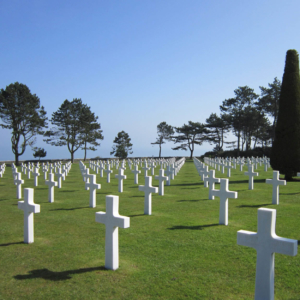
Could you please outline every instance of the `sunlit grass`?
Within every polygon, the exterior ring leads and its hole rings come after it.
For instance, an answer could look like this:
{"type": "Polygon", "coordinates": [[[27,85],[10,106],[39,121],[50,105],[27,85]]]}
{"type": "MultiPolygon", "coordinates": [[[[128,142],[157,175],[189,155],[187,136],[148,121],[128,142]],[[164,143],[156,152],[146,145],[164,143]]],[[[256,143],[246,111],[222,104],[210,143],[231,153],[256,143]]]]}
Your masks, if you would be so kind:
{"type": "MultiPolygon", "coordinates": [[[[78,164],[74,164],[61,189],[55,188],[55,203],[48,203],[48,189],[40,175],[39,186],[34,190],[35,203],[41,204],[41,213],[35,215],[35,242],[29,245],[23,243],[23,212],[17,208],[16,189],[12,179],[11,168],[7,167],[4,177],[0,179],[0,251],[1,255],[0,282],[0,299],[179,299],[254,299],[254,291],[256,254],[254,249],[237,245],[236,236],[239,229],[254,231],[257,229],[257,209],[262,206],[277,209],[276,234],[280,236],[300,240],[300,182],[288,182],[286,186],[280,186],[280,205],[272,205],[272,186],[265,184],[265,178],[272,178],[272,169],[264,173],[263,166],[258,169],[259,175],[255,180],[253,192],[248,190],[247,177],[237,170],[233,170],[228,189],[238,192],[238,199],[229,199],[229,226],[218,226],[219,214],[219,200],[208,200],[208,189],[204,188],[192,161],[187,161],[170,185],[165,187],[165,196],[152,195],[152,216],[144,215],[144,195],[133,182],[133,175],[128,168],[125,172],[124,193],[118,193],[118,183],[114,176],[118,172],[114,169],[110,184],[106,183],[106,178],[97,175],[97,183],[101,183],[101,189],[97,191],[97,208],[89,208],[89,191],[85,190],[78,164]],[[105,197],[109,194],[120,196],[119,214],[130,217],[130,229],[119,229],[120,267],[117,271],[108,271],[104,269],[104,258],[105,226],[95,222],[95,211],[105,211],[105,197]]],[[[275,299],[299,299],[300,292],[299,281],[300,258],[276,254],[275,265],[275,299]]],[[[33,188],[33,179],[27,180],[23,174],[24,183],[23,187],[33,188]]],[[[216,171],[216,177],[223,178],[226,174],[216,171]]],[[[143,176],[139,175],[139,184],[144,184],[143,176]]],[[[158,186],[158,181],[153,179],[153,185],[158,186]]],[[[154,173],[158,176],[158,167],[154,173]]]]}

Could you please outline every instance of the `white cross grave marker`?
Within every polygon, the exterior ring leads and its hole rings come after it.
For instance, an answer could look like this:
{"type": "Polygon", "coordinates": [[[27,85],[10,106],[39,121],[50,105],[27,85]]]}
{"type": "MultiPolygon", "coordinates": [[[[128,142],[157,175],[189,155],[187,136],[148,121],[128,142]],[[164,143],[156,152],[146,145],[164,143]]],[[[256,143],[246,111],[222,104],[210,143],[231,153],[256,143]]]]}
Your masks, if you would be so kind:
{"type": "Polygon", "coordinates": [[[124,170],[123,168],[119,168],[119,172],[116,176],[115,174],[115,178],[119,179],[118,180],[118,192],[123,192],[123,179],[126,179],[127,178],[125,174],[124,176],[124,170]]]}
{"type": "Polygon", "coordinates": [[[49,180],[46,180],[45,182],[46,186],[47,184],[49,188],[48,195],[48,201],[51,203],[55,202],[54,201],[54,187],[58,185],[58,182],[54,181],[54,175],[53,173],[49,173],[49,180]]]}
{"type": "Polygon", "coordinates": [[[164,195],[164,181],[167,181],[168,180],[168,176],[164,176],[164,169],[160,169],[159,171],[159,175],[154,178],[157,180],[159,180],[159,185],[158,192],[159,190],[159,195],[164,195]]]}
{"type": "Polygon", "coordinates": [[[274,265],[275,253],[293,256],[297,254],[298,241],[290,239],[279,237],[275,234],[276,213],[276,209],[258,208],[258,218],[257,233],[254,232],[241,230],[237,232],[237,244],[253,248],[257,251],[256,271],[255,288],[255,300],[274,300],[274,265]]]}
{"type": "Polygon", "coordinates": [[[100,189],[101,187],[101,185],[96,183],[96,175],[92,174],[89,174],[88,177],[89,181],[85,183],[85,187],[88,187],[90,191],[90,193],[89,206],[93,208],[96,207],[96,189],[100,189]]]}
{"type": "Polygon", "coordinates": [[[229,180],[227,179],[220,179],[220,190],[212,190],[212,195],[220,198],[220,202],[219,219],[219,224],[222,225],[228,225],[228,198],[232,198],[236,199],[238,195],[238,193],[237,192],[233,192],[228,190],[228,184],[229,180]]]}
{"type": "Polygon", "coordinates": [[[145,194],[144,210],[144,214],[149,215],[153,214],[152,213],[152,193],[158,193],[158,188],[156,187],[152,187],[152,177],[150,176],[146,176],[145,179],[145,185],[143,186],[139,186],[139,190],[144,192],[145,194]]]}
{"type": "Polygon", "coordinates": [[[38,186],[38,176],[40,175],[39,170],[37,167],[35,167],[33,173],[32,174],[34,177],[34,185],[35,187],[38,186]]]}
{"type": "Polygon", "coordinates": [[[134,184],[138,184],[138,174],[142,172],[139,170],[138,171],[138,166],[136,163],[134,166],[134,170],[132,170],[132,173],[134,173],[134,184]]]}
{"type": "Polygon", "coordinates": [[[17,172],[16,174],[17,178],[15,179],[14,180],[14,184],[17,185],[17,199],[21,199],[22,197],[22,189],[21,185],[24,184],[24,180],[21,179],[21,173],[17,172]]]}
{"type": "Polygon", "coordinates": [[[110,174],[113,173],[113,170],[110,170],[110,165],[108,161],[107,165],[107,169],[104,170],[104,171],[107,175],[107,183],[110,183],[110,174]]]}
{"type": "Polygon", "coordinates": [[[34,241],[34,214],[32,213],[39,213],[40,211],[40,205],[34,203],[34,189],[29,188],[25,188],[24,191],[24,201],[18,201],[18,208],[23,210],[24,212],[24,243],[33,243],[34,241]]]}
{"type": "Polygon", "coordinates": [[[272,184],[273,188],[272,197],[272,204],[279,204],[279,185],[286,185],[286,181],[284,180],[280,180],[279,177],[279,171],[273,171],[273,179],[266,179],[266,183],[268,184],[272,184]]]}
{"type": "Polygon", "coordinates": [[[208,185],[205,183],[208,183],[209,191],[209,199],[212,200],[214,199],[214,197],[212,193],[212,190],[214,190],[215,184],[215,183],[219,183],[220,181],[220,179],[219,178],[215,178],[215,170],[210,170],[209,172],[209,176],[204,178],[204,185],[206,187],[205,185],[208,185]]]}
{"type": "Polygon", "coordinates": [[[253,190],[254,183],[253,182],[253,178],[254,176],[258,176],[259,175],[258,172],[254,172],[253,169],[254,166],[250,164],[248,164],[248,172],[245,172],[244,175],[249,176],[249,190],[253,190]]]}
{"type": "Polygon", "coordinates": [[[108,269],[115,270],[119,268],[119,248],[118,231],[118,227],[125,228],[130,227],[130,219],[131,218],[119,215],[119,196],[107,195],[106,198],[106,213],[102,212],[97,212],[95,218],[96,222],[105,224],[106,228],[105,235],[105,268],[108,269]]]}

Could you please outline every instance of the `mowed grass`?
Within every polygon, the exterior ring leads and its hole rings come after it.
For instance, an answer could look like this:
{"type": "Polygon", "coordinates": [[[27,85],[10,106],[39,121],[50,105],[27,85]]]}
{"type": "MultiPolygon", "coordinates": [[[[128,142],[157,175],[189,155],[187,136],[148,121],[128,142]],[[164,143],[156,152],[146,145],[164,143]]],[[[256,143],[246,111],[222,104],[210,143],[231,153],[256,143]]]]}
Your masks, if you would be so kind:
{"type": "MultiPolygon", "coordinates": [[[[272,169],[264,173],[263,166],[258,168],[259,176],[255,177],[254,190],[249,191],[247,177],[237,169],[232,171],[229,189],[238,192],[238,199],[229,199],[229,226],[219,225],[219,198],[208,200],[208,189],[204,187],[192,161],[188,160],[170,185],[165,187],[165,196],[152,195],[152,216],[144,215],[144,195],[133,182],[133,176],[128,167],[125,172],[124,193],[118,193],[118,183],[114,176],[117,170],[111,175],[111,183],[106,183],[106,178],[97,175],[97,183],[101,183],[101,189],[97,191],[97,208],[89,208],[89,191],[85,190],[78,164],[74,164],[61,189],[55,188],[55,203],[48,203],[48,188],[44,183],[42,171],[39,180],[39,186],[34,189],[35,204],[41,204],[41,212],[34,216],[35,227],[34,244],[23,244],[23,211],[17,208],[16,187],[13,183],[11,168],[7,167],[4,177],[0,179],[0,299],[200,299],[254,299],[256,254],[254,249],[237,245],[237,230],[257,231],[257,211],[259,207],[273,208],[277,209],[276,234],[286,238],[300,240],[300,182],[288,182],[286,186],[280,186],[280,205],[272,205],[272,186],[265,184],[265,178],[272,178],[272,169]],[[119,214],[130,217],[130,229],[119,229],[119,244],[120,268],[115,271],[109,271],[104,268],[105,256],[105,226],[95,222],[95,211],[105,211],[105,196],[110,194],[120,196],[119,214]]],[[[300,299],[299,275],[300,271],[300,255],[293,257],[275,254],[275,299],[300,299]]],[[[25,183],[22,188],[34,187],[33,180],[22,174],[25,183]]],[[[225,178],[226,174],[216,171],[216,177],[225,178]]],[[[139,184],[144,184],[143,176],[139,175],[139,184]]],[[[153,185],[158,187],[158,181],[153,179],[153,185]]],[[[158,166],[155,171],[156,176],[159,171],[158,166]]]]}

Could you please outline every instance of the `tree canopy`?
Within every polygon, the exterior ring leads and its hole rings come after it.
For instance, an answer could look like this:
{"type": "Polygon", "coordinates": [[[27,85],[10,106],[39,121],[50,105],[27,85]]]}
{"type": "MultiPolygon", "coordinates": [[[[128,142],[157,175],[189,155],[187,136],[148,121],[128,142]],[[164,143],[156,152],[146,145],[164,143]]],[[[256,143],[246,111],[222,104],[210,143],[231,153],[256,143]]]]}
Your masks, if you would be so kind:
{"type": "Polygon", "coordinates": [[[159,157],[161,157],[161,145],[165,143],[165,140],[170,140],[170,137],[173,133],[174,135],[174,130],[172,126],[169,125],[165,122],[161,122],[161,123],[157,125],[157,130],[158,136],[156,142],[150,144],[157,145],[155,144],[159,145],[159,157]]]}
{"type": "Polygon", "coordinates": [[[43,128],[47,126],[47,120],[46,113],[43,106],[40,106],[40,99],[34,94],[32,94],[27,86],[16,81],[14,84],[10,84],[0,91],[0,117],[3,123],[0,126],[4,128],[12,130],[12,136],[11,140],[12,146],[12,151],[15,156],[15,164],[19,165],[19,157],[26,151],[26,146],[34,144],[36,135],[43,134],[43,128]]]}
{"type": "Polygon", "coordinates": [[[39,157],[39,161],[41,157],[45,157],[47,154],[47,153],[44,148],[34,147],[33,150],[34,151],[33,155],[35,158],[39,157]]]}
{"type": "Polygon", "coordinates": [[[86,104],[83,104],[81,98],[75,98],[73,101],[65,100],[57,111],[52,114],[51,123],[56,126],[45,133],[45,137],[47,137],[44,141],[55,146],[64,146],[66,145],[71,155],[71,160],[73,163],[74,157],[74,153],[82,146],[87,149],[87,144],[100,145],[95,141],[98,139],[103,139],[100,128],[100,124],[96,122],[98,118],[94,114],[86,104]]]}
{"type": "Polygon", "coordinates": [[[176,144],[179,143],[180,145],[171,149],[176,150],[190,150],[190,159],[191,157],[192,159],[195,145],[201,145],[207,138],[206,134],[208,133],[207,129],[206,129],[204,124],[197,122],[195,122],[189,121],[188,124],[185,124],[181,127],[175,127],[176,135],[171,136],[171,140],[176,144]]]}
{"type": "Polygon", "coordinates": [[[279,101],[279,107],[278,118],[275,130],[275,137],[272,148],[270,160],[272,168],[279,171],[284,174],[286,179],[289,180],[299,172],[300,168],[300,90],[299,63],[299,56],[297,50],[287,50],[286,59],[279,101]]]}
{"type": "Polygon", "coordinates": [[[128,157],[128,154],[132,154],[133,153],[132,148],[133,144],[131,143],[131,139],[128,134],[124,131],[122,131],[118,133],[113,142],[116,145],[113,145],[112,152],[111,150],[110,155],[114,155],[116,157],[120,157],[118,158],[124,159],[128,157]]]}

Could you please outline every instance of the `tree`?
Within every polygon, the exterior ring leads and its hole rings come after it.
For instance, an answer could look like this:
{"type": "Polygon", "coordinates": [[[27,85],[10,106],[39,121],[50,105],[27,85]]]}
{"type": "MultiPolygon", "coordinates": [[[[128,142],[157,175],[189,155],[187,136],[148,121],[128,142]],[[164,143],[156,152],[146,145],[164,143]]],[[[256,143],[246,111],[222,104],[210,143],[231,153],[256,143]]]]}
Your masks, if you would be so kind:
{"type": "Polygon", "coordinates": [[[253,92],[255,91],[247,86],[239,87],[234,92],[236,96],[235,98],[225,99],[220,107],[221,112],[230,118],[230,123],[233,130],[238,139],[237,144],[238,152],[240,149],[240,145],[243,121],[244,113],[246,107],[252,107],[254,103],[254,100],[258,98],[258,95],[253,92]]]}
{"type": "Polygon", "coordinates": [[[176,143],[181,143],[180,145],[174,148],[171,149],[176,150],[186,150],[184,151],[190,150],[190,157],[192,160],[195,145],[201,145],[207,138],[208,131],[203,123],[189,121],[188,124],[185,124],[181,127],[175,127],[175,129],[178,135],[170,137],[172,138],[170,139],[176,143]]]}
{"type": "Polygon", "coordinates": [[[221,115],[221,117],[217,116],[217,114],[216,113],[212,113],[206,120],[206,124],[205,125],[208,130],[208,134],[207,137],[209,142],[215,144],[215,149],[219,152],[223,150],[224,141],[225,135],[228,131],[230,126],[227,118],[226,115],[221,115]]]}
{"type": "Polygon", "coordinates": [[[39,161],[41,157],[45,157],[47,153],[44,148],[42,148],[34,147],[33,149],[34,151],[33,156],[36,157],[34,158],[39,157],[39,161]]]}
{"type": "Polygon", "coordinates": [[[272,147],[270,159],[271,165],[274,170],[278,170],[280,173],[285,174],[285,180],[291,180],[300,169],[300,91],[299,64],[299,56],[297,50],[287,50],[286,59],[279,101],[279,107],[278,118],[275,130],[275,138],[272,147]]]}
{"type": "Polygon", "coordinates": [[[4,124],[0,124],[1,128],[12,129],[12,136],[11,140],[12,144],[12,151],[15,156],[15,164],[19,165],[19,157],[26,151],[26,146],[34,144],[36,135],[43,134],[42,129],[47,126],[47,121],[46,113],[43,106],[40,106],[40,99],[34,94],[32,94],[27,86],[20,83],[16,82],[7,86],[5,90],[1,89],[0,94],[0,118],[4,124]]]}
{"type": "Polygon", "coordinates": [[[79,138],[83,141],[83,145],[82,150],[84,150],[84,162],[86,159],[86,154],[87,150],[97,151],[95,150],[97,149],[93,146],[98,146],[101,144],[96,141],[99,140],[103,140],[104,138],[102,134],[101,125],[97,122],[98,116],[95,116],[95,114],[91,112],[89,107],[84,107],[83,112],[83,122],[84,126],[79,138]],[[87,144],[92,144],[88,148],[87,144]]]}
{"type": "Polygon", "coordinates": [[[158,136],[156,142],[150,144],[156,145],[155,144],[159,145],[159,159],[161,156],[161,145],[165,143],[165,140],[170,140],[170,137],[173,133],[174,135],[174,130],[172,126],[169,125],[165,122],[161,122],[161,123],[157,125],[157,130],[158,136]]]}
{"type": "Polygon", "coordinates": [[[272,84],[269,83],[269,88],[264,87],[260,86],[261,91],[261,95],[257,103],[254,104],[256,104],[258,109],[273,117],[273,126],[272,124],[273,132],[272,141],[274,140],[275,134],[275,128],[277,123],[279,107],[279,100],[281,89],[281,81],[277,79],[277,77],[276,76],[272,84]]]}
{"type": "Polygon", "coordinates": [[[123,131],[122,131],[118,133],[117,138],[116,136],[113,142],[117,145],[113,145],[112,153],[111,151],[110,154],[111,155],[115,154],[113,155],[122,159],[123,159],[127,158],[128,154],[132,154],[133,153],[132,148],[133,144],[131,143],[131,139],[127,133],[123,131]]]}
{"type": "Polygon", "coordinates": [[[45,137],[48,137],[44,141],[52,145],[57,146],[62,146],[66,145],[71,155],[71,161],[73,162],[74,158],[74,154],[80,147],[89,143],[93,143],[94,139],[103,137],[99,135],[100,124],[97,125],[96,121],[97,119],[94,114],[90,111],[90,107],[85,104],[83,104],[81,99],[74,98],[71,102],[66,99],[58,110],[52,114],[51,123],[57,127],[54,127],[45,133],[45,137]],[[91,134],[86,132],[90,129],[92,130],[91,134]],[[98,133],[94,132],[98,130],[98,133]]]}

